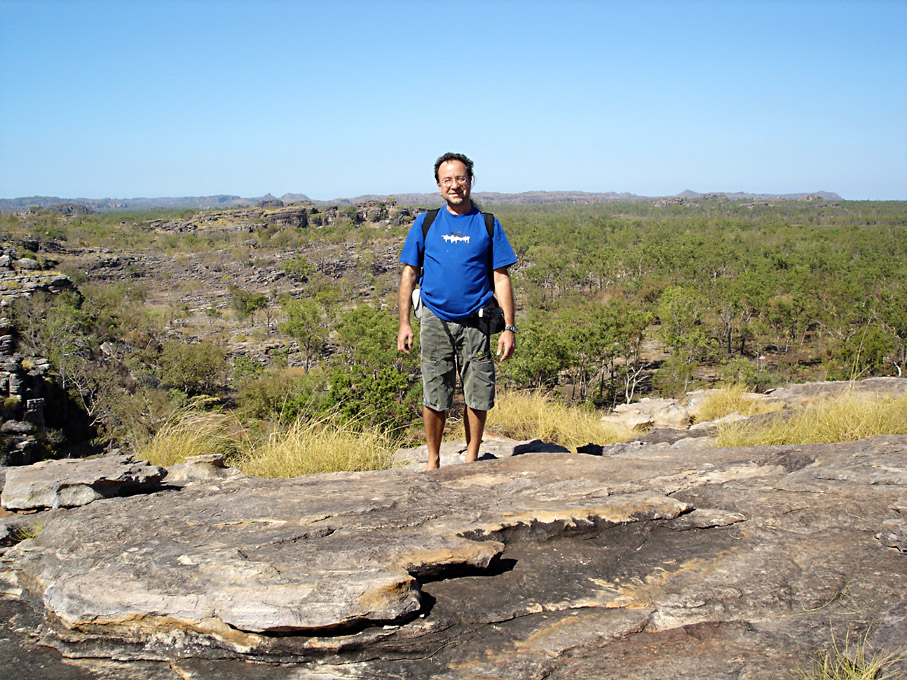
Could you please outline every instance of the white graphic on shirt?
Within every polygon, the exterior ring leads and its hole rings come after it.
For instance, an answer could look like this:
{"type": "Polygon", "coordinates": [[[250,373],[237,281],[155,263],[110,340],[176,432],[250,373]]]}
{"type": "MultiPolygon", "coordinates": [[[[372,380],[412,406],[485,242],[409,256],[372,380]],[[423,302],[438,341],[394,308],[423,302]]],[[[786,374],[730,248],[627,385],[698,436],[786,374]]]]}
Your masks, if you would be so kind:
{"type": "Polygon", "coordinates": [[[451,243],[463,242],[468,244],[470,241],[470,236],[464,236],[459,232],[452,234],[446,234],[442,237],[446,242],[451,243]]]}

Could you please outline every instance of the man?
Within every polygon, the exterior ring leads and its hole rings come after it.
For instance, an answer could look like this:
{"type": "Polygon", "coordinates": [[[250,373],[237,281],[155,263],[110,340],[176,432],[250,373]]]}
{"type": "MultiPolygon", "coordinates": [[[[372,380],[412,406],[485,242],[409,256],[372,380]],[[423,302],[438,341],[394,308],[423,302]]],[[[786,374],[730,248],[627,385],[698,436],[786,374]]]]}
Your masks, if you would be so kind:
{"type": "Polygon", "coordinates": [[[508,267],[516,262],[516,257],[499,222],[495,218],[492,243],[483,215],[470,200],[473,178],[473,162],[462,154],[446,153],[435,161],[434,176],[445,205],[438,212],[427,233],[423,236],[424,213],[417,217],[405,242],[400,259],[404,265],[398,293],[399,327],[397,342],[398,350],[408,354],[413,344],[413,332],[410,322],[412,295],[422,269],[420,294],[422,303],[420,342],[423,385],[423,417],[428,453],[427,470],[440,467],[440,447],[448,410],[452,407],[457,374],[463,387],[465,403],[466,462],[477,460],[488,410],[494,406],[495,372],[489,337],[479,326],[479,313],[495,296],[503,311],[506,327],[498,340],[497,355],[502,361],[512,356],[515,348],[515,322],[513,293],[508,267]]]}

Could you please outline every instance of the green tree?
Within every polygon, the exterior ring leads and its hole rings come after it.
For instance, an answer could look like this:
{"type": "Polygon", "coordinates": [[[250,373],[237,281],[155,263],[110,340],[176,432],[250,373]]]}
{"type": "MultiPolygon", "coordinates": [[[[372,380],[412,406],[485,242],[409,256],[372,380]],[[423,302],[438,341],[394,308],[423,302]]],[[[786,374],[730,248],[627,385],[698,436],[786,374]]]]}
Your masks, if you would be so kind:
{"type": "Polygon", "coordinates": [[[254,319],[254,313],[265,307],[268,301],[266,294],[258,294],[246,291],[231,283],[228,287],[228,293],[230,305],[239,320],[246,320],[250,318],[254,319]]]}
{"type": "Polygon", "coordinates": [[[293,259],[285,262],[281,265],[281,270],[299,281],[306,282],[317,270],[315,266],[309,259],[302,255],[296,254],[293,259]]]}
{"type": "Polygon", "coordinates": [[[160,357],[162,383],[166,386],[180,390],[190,395],[199,394],[209,394],[219,382],[223,372],[226,368],[225,353],[219,346],[207,341],[191,344],[179,341],[168,341],[163,344],[160,357]]]}
{"type": "Polygon", "coordinates": [[[512,358],[499,366],[504,377],[517,385],[535,388],[552,387],[557,386],[559,373],[567,369],[570,363],[569,341],[565,334],[561,333],[557,323],[550,313],[542,312],[531,315],[528,319],[521,321],[518,344],[519,349],[512,358]]]}
{"type": "Polygon", "coordinates": [[[336,333],[339,351],[331,360],[328,377],[329,388],[326,397],[326,407],[338,409],[346,415],[372,425],[390,429],[407,425],[413,418],[421,386],[416,365],[418,351],[403,356],[396,349],[397,322],[395,317],[371,305],[361,305],[342,315],[337,324],[336,333]]]}
{"type": "Polygon", "coordinates": [[[664,291],[658,305],[658,316],[661,323],[660,334],[673,356],[666,363],[664,368],[673,378],[670,382],[673,391],[680,389],[686,392],[692,378],[693,372],[699,363],[711,357],[716,347],[716,342],[709,335],[703,321],[706,309],[704,302],[697,292],[691,288],[674,285],[664,291]]]}
{"type": "Polygon", "coordinates": [[[315,357],[319,355],[323,348],[328,336],[327,322],[322,305],[310,298],[296,299],[287,297],[282,302],[282,307],[285,314],[285,320],[277,326],[279,330],[292,338],[296,340],[303,357],[305,372],[309,371],[315,357]]]}

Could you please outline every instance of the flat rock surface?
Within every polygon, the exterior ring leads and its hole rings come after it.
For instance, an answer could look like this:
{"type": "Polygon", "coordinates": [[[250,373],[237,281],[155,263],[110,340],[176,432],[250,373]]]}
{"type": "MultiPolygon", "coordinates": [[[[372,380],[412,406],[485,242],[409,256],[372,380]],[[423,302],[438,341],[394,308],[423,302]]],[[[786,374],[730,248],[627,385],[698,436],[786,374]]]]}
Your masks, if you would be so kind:
{"type": "MultiPolygon", "coordinates": [[[[566,453],[570,450],[560,445],[544,442],[538,439],[526,440],[516,440],[494,435],[487,435],[480,445],[478,459],[484,461],[511,457],[528,453],[566,453]]],[[[424,470],[428,457],[428,450],[426,444],[417,447],[397,450],[394,455],[394,463],[396,467],[418,471],[424,470]]],[[[465,442],[442,442],[440,449],[441,466],[446,466],[465,462],[466,446],[465,442]]]]}
{"type": "Polygon", "coordinates": [[[239,679],[594,678],[772,679],[788,677],[834,639],[868,631],[870,642],[893,652],[907,648],[907,556],[890,539],[902,528],[907,492],[907,436],[888,436],[853,443],[732,449],[637,447],[605,456],[553,453],[525,454],[426,472],[339,473],[279,481],[231,477],[129,498],[98,500],[86,506],[51,513],[40,535],[9,548],[1,562],[9,621],[0,627],[0,660],[13,659],[41,641],[29,678],[239,679]]]}

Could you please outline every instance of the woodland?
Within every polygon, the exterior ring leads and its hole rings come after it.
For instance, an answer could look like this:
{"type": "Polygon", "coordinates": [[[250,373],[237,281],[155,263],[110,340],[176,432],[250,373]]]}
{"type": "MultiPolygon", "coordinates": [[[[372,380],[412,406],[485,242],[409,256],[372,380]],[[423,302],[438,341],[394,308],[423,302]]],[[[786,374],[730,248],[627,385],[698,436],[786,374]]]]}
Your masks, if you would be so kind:
{"type": "MultiPolygon", "coordinates": [[[[45,207],[0,216],[0,239],[15,260],[32,259],[43,269],[65,272],[75,285],[71,293],[14,298],[4,312],[16,328],[20,352],[49,359],[61,396],[48,421],[44,444],[49,454],[62,453],[77,440],[98,447],[136,448],[155,434],[178,409],[224,410],[260,428],[333,414],[366,429],[407,432],[415,439],[422,394],[417,356],[396,352],[396,291],[400,268],[396,258],[417,209],[388,202],[368,215],[353,205],[330,212],[311,206],[306,226],[276,224],[246,211],[161,210],[66,215],[45,207]]],[[[484,206],[501,220],[520,261],[512,269],[519,327],[516,356],[498,366],[500,383],[510,390],[538,390],[591,410],[605,410],[647,396],[675,396],[711,384],[745,385],[754,391],[789,382],[906,375],[907,363],[907,208],[906,201],[785,200],[750,202],[711,197],[661,204],[651,202],[484,206]]]]}

